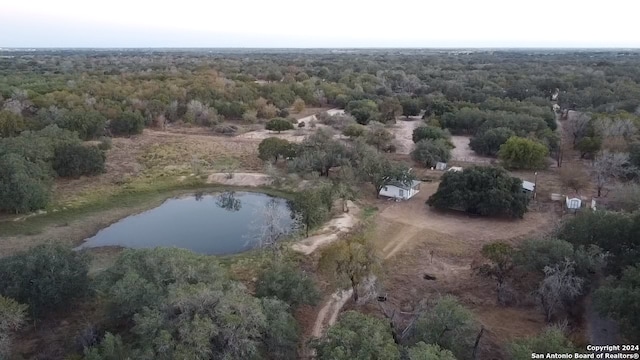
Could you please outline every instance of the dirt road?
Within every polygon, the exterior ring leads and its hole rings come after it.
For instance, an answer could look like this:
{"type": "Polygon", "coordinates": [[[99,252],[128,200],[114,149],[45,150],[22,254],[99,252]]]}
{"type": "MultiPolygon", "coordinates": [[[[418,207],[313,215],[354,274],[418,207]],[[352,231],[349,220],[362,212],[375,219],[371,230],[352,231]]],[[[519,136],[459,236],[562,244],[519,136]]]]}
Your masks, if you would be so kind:
{"type": "Polygon", "coordinates": [[[319,248],[329,244],[337,240],[340,234],[347,232],[358,222],[358,216],[361,210],[352,202],[348,200],[347,205],[349,212],[343,213],[327,222],[323,227],[316,232],[317,234],[293,244],[291,248],[296,251],[304,254],[309,255],[319,248]]]}
{"type": "Polygon", "coordinates": [[[312,336],[316,338],[322,337],[325,330],[336,322],[339,312],[346,303],[353,296],[353,289],[341,290],[331,295],[328,301],[323,306],[319,312],[314,325],[312,333],[312,336]]]}

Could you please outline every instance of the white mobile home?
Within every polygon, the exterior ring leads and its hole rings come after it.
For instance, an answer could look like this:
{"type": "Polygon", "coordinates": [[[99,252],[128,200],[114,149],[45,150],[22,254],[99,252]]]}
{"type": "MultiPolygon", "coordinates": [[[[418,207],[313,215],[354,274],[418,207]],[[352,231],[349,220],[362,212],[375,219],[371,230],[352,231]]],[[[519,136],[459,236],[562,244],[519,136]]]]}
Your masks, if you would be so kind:
{"type": "Polygon", "coordinates": [[[412,197],[419,192],[421,181],[414,180],[409,184],[405,185],[400,183],[391,183],[385,186],[380,190],[379,195],[392,198],[406,200],[412,197]]]}

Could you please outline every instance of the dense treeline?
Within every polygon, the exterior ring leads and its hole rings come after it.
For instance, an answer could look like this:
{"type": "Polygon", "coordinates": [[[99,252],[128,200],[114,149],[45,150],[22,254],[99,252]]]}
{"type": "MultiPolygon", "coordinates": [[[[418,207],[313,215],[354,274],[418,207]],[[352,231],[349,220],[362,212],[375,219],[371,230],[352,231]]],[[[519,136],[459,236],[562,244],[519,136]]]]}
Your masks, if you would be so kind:
{"type": "MultiPolygon", "coordinates": [[[[349,109],[361,124],[374,120],[390,121],[396,115],[416,115],[421,108],[436,116],[474,108],[489,114],[500,112],[514,116],[528,116],[543,120],[551,129],[555,128],[554,116],[546,99],[558,88],[560,92],[559,103],[566,108],[575,106],[600,112],[635,111],[640,103],[638,54],[593,53],[587,54],[563,53],[550,54],[534,53],[479,52],[455,56],[445,53],[428,52],[402,56],[393,51],[351,54],[311,53],[256,53],[248,54],[187,52],[69,52],[8,53],[9,57],[0,59],[0,94],[4,109],[20,117],[3,116],[3,134],[11,134],[26,129],[36,129],[52,122],[80,133],[83,138],[96,136],[102,123],[118,119],[121,113],[130,111],[142,115],[147,126],[159,120],[172,122],[182,120],[208,126],[224,119],[241,119],[255,112],[259,117],[269,118],[301,101],[308,106],[329,105],[349,109]],[[78,122],[78,113],[89,113],[84,121],[78,122]]],[[[477,114],[459,124],[451,125],[452,131],[475,132],[483,115],[477,114]]],[[[454,119],[450,115],[444,121],[448,124],[454,119]]]]}
{"type": "MultiPolygon", "coordinates": [[[[75,132],[78,140],[98,139],[103,136],[132,136],[140,133],[145,126],[164,126],[175,121],[213,128],[216,133],[231,135],[239,128],[228,121],[242,124],[265,123],[268,130],[285,131],[293,127],[288,118],[292,111],[299,112],[307,106],[327,106],[345,108],[353,120],[338,130],[350,137],[363,137],[379,150],[394,151],[391,134],[377,123],[395,122],[398,117],[418,115],[423,109],[426,122],[433,128],[444,128],[454,134],[472,134],[471,147],[480,154],[497,155],[502,145],[512,136],[528,138],[545,146],[551,155],[559,153],[559,137],[554,131],[556,123],[549,99],[557,93],[561,109],[573,108],[627,118],[636,123],[640,96],[640,57],[637,52],[460,52],[406,50],[354,51],[338,53],[317,50],[303,52],[259,51],[69,51],[57,50],[36,52],[5,52],[0,59],[0,137],[23,139],[0,142],[0,154],[14,153],[25,159],[5,159],[16,166],[26,160],[44,168],[36,172],[29,163],[21,166],[32,187],[47,188],[40,173],[46,173],[55,162],[52,155],[35,154],[27,145],[36,135],[46,143],[57,142],[54,128],[75,132]],[[355,124],[371,126],[370,131],[355,124]]],[[[426,166],[449,159],[450,153],[438,138],[448,139],[432,132],[416,142],[413,158],[426,166]]],[[[36,200],[17,201],[5,197],[23,191],[3,180],[3,203],[20,204],[2,207],[6,211],[28,211],[46,206],[45,195],[36,200]]],[[[578,131],[574,145],[584,150],[585,157],[596,150],[603,141],[597,127],[592,126],[578,131]]],[[[81,160],[74,160],[73,169],[56,171],[61,176],[91,175],[102,171],[99,163],[95,169],[80,169],[81,160]]],[[[75,158],[85,157],[90,161],[101,161],[97,153],[76,148],[75,158]]],[[[529,164],[512,158],[509,163],[522,168],[541,167],[542,163],[529,164]]],[[[52,146],[47,151],[51,154],[70,154],[52,146]]],[[[66,132],[62,138],[71,139],[66,132]]]]}
{"type": "MultiPolygon", "coordinates": [[[[296,195],[289,204],[307,231],[327,219],[337,198],[345,203],[354,197],[354,182],[367,183],[377,194],[389,181],[407,182],[413,179],[406,166],[392,162],[383,153],[394,151],[393,136],[384,125],[422,115],[425,123],[412,134],[415,147],[411,158],[427,167],[450,159],[451,135],[471,135],[471,149],[482,155],[499,156],[507,168],[544,168],[548,156],[562,152],[552,102],[556,93],[559,110],[577,109],[584,113],[568,125],[574,146],[584,158],[594,159],[594,174],[599,193],[611,179],[637,179],[640,156],[637,134],[640,112],[640,52],[485,51],[373,50],[335,52],[323,51],[71,51],[56,50],[37,52],[2,52],[0,58],[0,212],[28,212],[48,206],[54,177],[92,176],[104,172],[109,136],[137,136],[146,127],[162,127],[174,123],[212,128],[215,133],[233,135],[240,126],[259,123],[277,133],[295,128],[290,113],[299,113],[306,107],[339,107],[347,114],[320,114],[317,120],[351,139],[337,139],[332,131],[318,130],[298,145],[276,138],[265,139],[257,149],[262,160],[276,163],[286,158],[289,172],[319,174],[323,182],[296,195]],[[87,140],[103,140],[97,147],[87,140]],[[328,177],[338,167],[339,175],[328,177]]],[[[247,358],[284,359],[297,357],[300,333],[292,311],[303,304],[315,304],[319,295],[312,280],[289,262],[268,264],[257,277],[255,294],[230,277],[215,259],[178,250],[125,251],[115,265],[94,279],[88,277],[85,254],[54,246],[44,246],[0,260],[0,317],[0,358],[9,352],[10,337],[20,325],[72,305],[82,298],[98,299],[108,320],[86,330],[76,339],[86,359],[141,358],[247,358]]],[[[490,244],[481,249],[486,261],[478,272],[495,280],[499,304],[517,303],[519,291],[510,286],[510,279],[526,271],[534,280],[533,293],[550,323],[565,319],[589,288],[595,273],[611,276],[593,297],[599,311],[619,320],[628,339],[638,338],[638,214],[594,213],[570,219],[553,238],[528,240],[516,249],[505,243],[490,244]]],[[[479,330],[470,313],[452,298],[444,297],[426,305],[403,341],[395,341],[398,333],[383,321],[347,312],[325,337],[314,344],[319,358],[335,359],[359,357],[464,359],[473,357],[473,340],[479,330]]],[[[505,214],[522,218],[528,205],[519,181],[500,168],[470,168],[461,173],[447,173],[429,204],[442,208],[456,208],[483,215],[505,214]]],[[[357,286],[369,276],[374,255],[363,236],[340,242],[330,255],[332,274],[351,285],[357,301],[357,286]]],[[[575,348],[556,326],[537,337],[512,343],[508,350],[514,360],[536,352],[570,352],[575,348]]],[[[315,127],[315,122],[296,126],[315,127]]]]}
{"type": "MultiPolygon", "coordinates": [[[[40,321],[52,311],[71,308],[81,299],[98,299],[106,315],[100,322],[89,323],[80,333],[70,335],[85,357],[74,357],[94,360],[107,359],[174,359],[178,358],[201,359],[225,358],[232,359],[296,359],[300,334],[297,323],[292,314],[293,309],[305,304],[315,304],[320,296],[314,282],[297,268],[297,264],[274,258],[266,262],[260,271],[256,296],[252,295],[244,285],[231,279],[226,271],[215,258],[180,249],[127,250],[121,254],[114,265],[95,277],[88,277],[88,256],[84,253],[76,252],[58,245],[43,245],[7,258],[0,259],[0,270],[4,275],[0,280],[0,355],[10,354],[10,336],[28,317],[34,321],[40,321]]],[[[59,351],[52,343],[45,353],[49,356],[59,351]]]]}
{"type": "Polygon", "coordinates": [[[525,359],[534,349],[560,351],[571,346],[562,335],[563,324],[579,319],[582,315],[579,305],[586,295],[592,292],[596,311],[619,322],[621,332],[627,340],[635,339],[640,334],[638,304],[640,297],[640,277],[638,258],[640,250],[640,214],[611,212],[599,210],[586,212],[565,220],[557,230],[548,237],[527,239],[516,247],[501,241],[485,245],[481,250],[486,262],[477,268],[479,275],[490,277],[496,281],[497,302],[505,306],[526,300],[531,293],[543,311],[548,322],[555,326],[539,337],[515,342],[509,350],[516,359],[525,359]],[[605,279],[599,288],[596,280],[600,277],[605,279]]]}

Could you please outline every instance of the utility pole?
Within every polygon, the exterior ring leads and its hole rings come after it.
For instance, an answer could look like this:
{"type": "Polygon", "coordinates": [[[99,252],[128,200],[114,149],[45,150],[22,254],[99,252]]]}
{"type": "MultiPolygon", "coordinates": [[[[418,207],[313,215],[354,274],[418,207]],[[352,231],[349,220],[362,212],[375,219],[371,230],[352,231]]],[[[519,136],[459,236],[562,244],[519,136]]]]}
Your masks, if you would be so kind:
{"type": "Polygon", "coordinates": [[[537,177],[538,173],[537,170],[534,174],[534,182],[533,197],[534,201],[536,199],[537,187],[537,177]]]}

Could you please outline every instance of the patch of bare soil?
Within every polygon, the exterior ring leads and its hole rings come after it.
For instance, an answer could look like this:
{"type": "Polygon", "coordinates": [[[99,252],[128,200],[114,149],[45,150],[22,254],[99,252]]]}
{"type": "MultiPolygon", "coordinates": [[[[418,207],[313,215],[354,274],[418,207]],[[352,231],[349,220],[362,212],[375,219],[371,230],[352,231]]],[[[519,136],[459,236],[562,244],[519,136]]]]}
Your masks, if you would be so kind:
{"type": "Polygon", "coordinates": [[[494,159],[489,157],[481,156],[477,154],[469,147],[470,136],[452,136],[451,140],[455,147],[452,151],[451,160],[461,162],[475,163],[482,164],[489,164],[494,159]]]}
{"type": "MultiPolygon", "coordinates": [[[[487,242],[536,234],[548,228],[553,221],[553,214],[538,212],[529,212],[525,214],[524,219],[511,219],[489,218],[471,215],[461,212],[435,210],[429,207],[424,203],[437,189],[439,182],[422,183],[420,192],[409,200],[399,202],[380,200],[378,206],[381,210],[379,215],[380,219],[401,225],[398,230],[411,236],[419,236],[423,230],[441,233],[463,241],[466,246],[460,246],[471,252],[475,251],[487,242]]],[[[404,236],[400,236],[397,232],[395,236],[400,241],[407,241],[404,236]]],[[[387,244],[385,248],[392,251],[394,248],[387,244]]]]}
{"type": "Polygon", "coordinates": [[[294,124],[294,130],[290,130],[280,133],[267,130],[263,128],[254,131],[250,131],[239,135],[235,138],[247,139],[255,141],[260,141],[270,137],[277,137],[292,142],[298,143],[304,140],[305,137],[311,134],[316,130],[322,128],[328,128],[325,125],[317,123],[313,129],[310,125],[310,121],[317,121],[316,116],[319,113],[325,111],[332,115],[340,113],[344,113],[344,110],[336,109],[313,108],[311,109],[305,109],[305,111],[297,116],[293,116],[297,119],[297,124],[304,122],[306,127],[299,128],[294,124]]]}
{"type": "Polygon", "coordinates": [[[425,232],[419,241],[413,242],[411,246],[395,253],[395,255],[385,260],[386,275],[382,282],[382,288],[388,300],[383,304],[389,313],[394,308],[399,314],[400,323],[406,326],[409,322],[413,313],[421,309],[420,301],[448,294],[456,296],[462,304],[473,312],[477,321],[485,327],[485,335],[482,340],[480,359],[506,359],[503,349],[505,344],[513,339],[537,334],[547,325],[542,312],[531,306],[502,307],[496,304],[495,281],[476,274],[472,268],[476,254],[455,255],[450,252],[448,241],[457,241],[464,246],[464,241],[448,235],[435,232],[425,232]]]}
{"type": "Polygon", "coordinates": [[[272,178],[266,174],[260,173],[233,173],[231,178],[227,173],[214,173],[209,175],[207,179],[207,183],[218,183],[226,185],[256,187],[261,186],[268,185],[272,183],[272,178]]]}
{"type": "Polygon", "coordinates": [[[313,107],[309,107],[311,108],[305,108],[302,112],[298,113],[293,113],[292,109],[291,111],[290,109],[291,116],[292,116],[298,120],[298,122],[308,120],[306,121],[311,120],[311,116],[318,114],[325,111],[330,113],[331,114],[335,113],[335,111],[340,111],[344,112],[344,110],[335,109],[331,108],[313,107]]]}
{"type": "MultiPolygon", "coordinates": [[[[506,359],[503,349],[504,344],[512,339],[536,334],[546,326],[543,314],[534,307],[527,305],[512,307],[503,307],[496,304],[495,283],[490,279],[478,276],[471,266],[482,261],[478,252],[484,244],[498,240],[513,242],[528,236],[538,236],[553,228],[555,214],[532,210],[522,219],[499,219],[473,216],[459,212],[442,212],[430,208],[424,203],[437,189],[439,182],[422,182],[419,194],[406,201],[372,200],[379,209],[376,220],[377,229],[374,242],[384,263],[385,272],[380,289],[389,300],[382,305],[388,313],[395,309],[401,323],[408,324],[413,314],[421,308],[420,301],[446,294],[454,295],[473,312],[477,319],[486,329],[481,345],[480,359],[506,359]]],[[[381,316],[380,307],[367,305],[367,311],[381,316]]]]}
{"type": "Polygon", "coordinates": [[[325,302],[318,314],[312,330],[312,337],[318,338],[322,336],[325,330],[336,322],[339,313],[346,303],[352,297],[353,293],[352,288],[347,290],[341,290],[332,294],[328,301],[325,302]]]}
{"type": "Polygon", "coordinates": [[[297,242],[291,245],[292,250],[308,255],[312,253],[317,249],[321,247],[329,244],[337,240],[339,236],[339,234],[347,232],[357,223],[358,215],[360,210],[355,204],[348,200],[347,205],[349,212],[343,213],[327,222],[323,227],[316,232],[317,234],[303,240],[297,242]]]}
{"type": "Polygon", "coordinates": [[[424,124],[419,116],[413,116],[408,118],[404,117],[399,118],[396,124],[390,126],[390,131],[394,134],[395,138],[396,149],[396,153],[406,155],[410,154],[413,149],[414,145],[412,137],[414,129],[421,125],[425,125],[424,124]]]}

